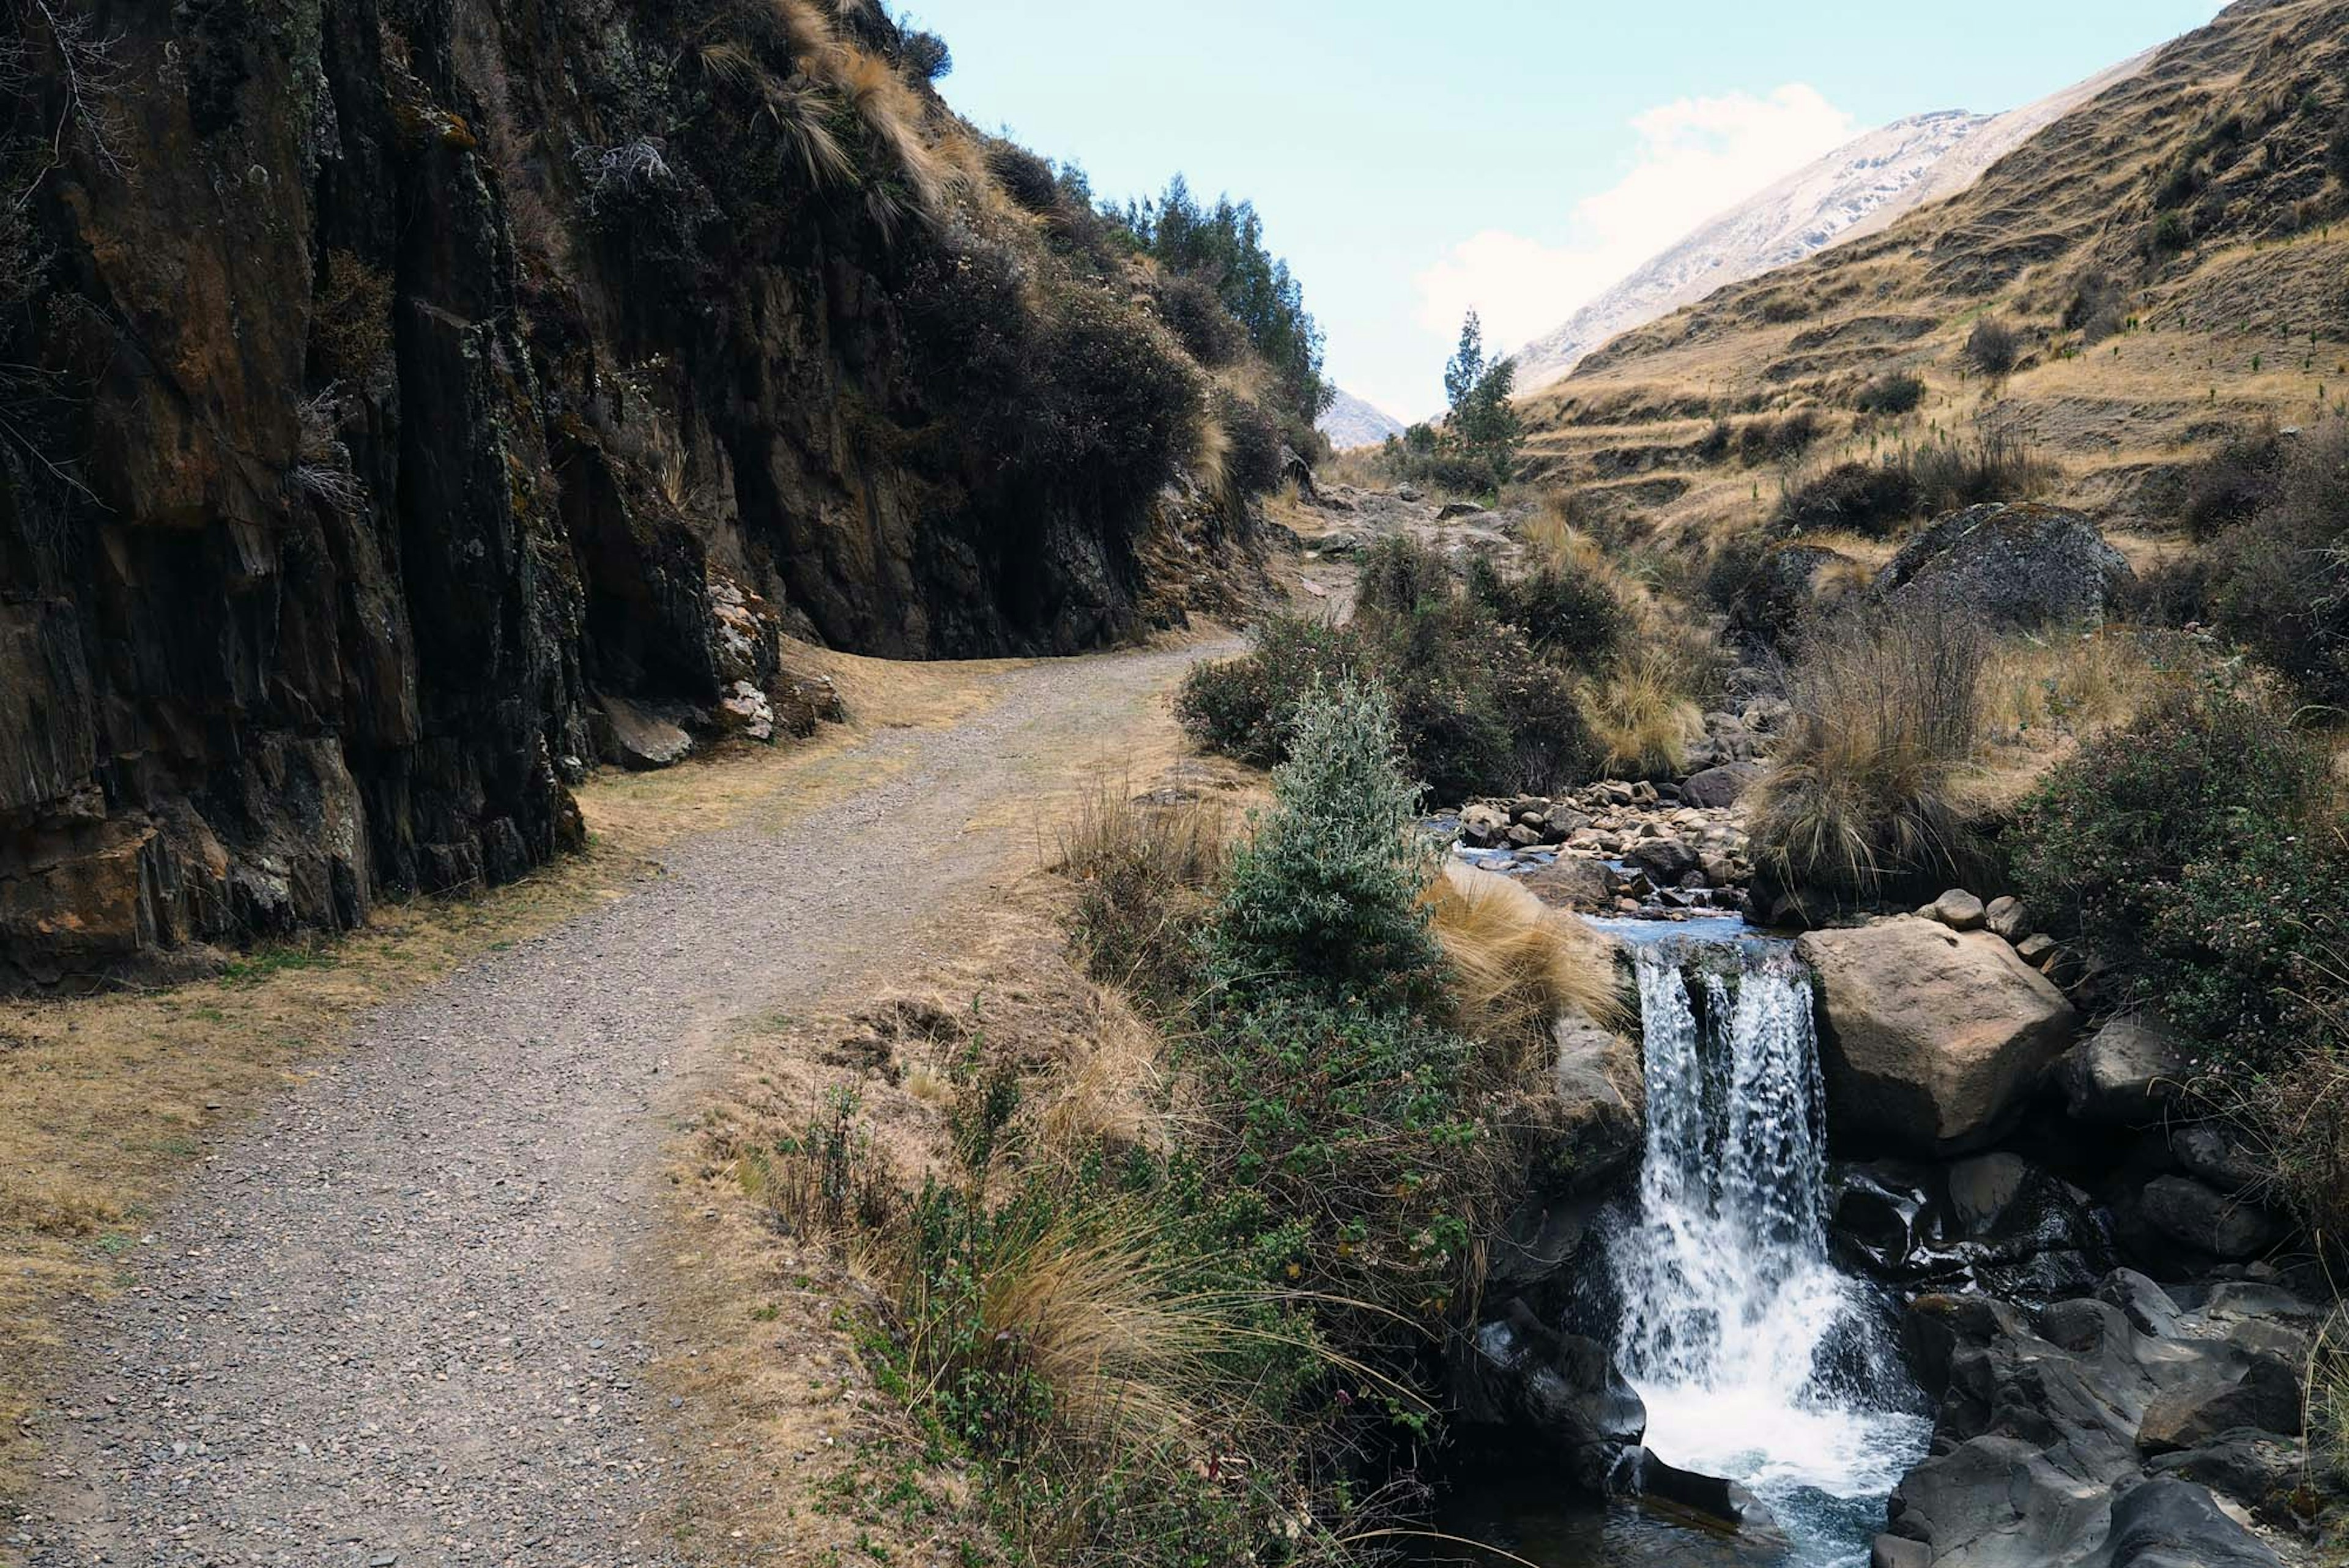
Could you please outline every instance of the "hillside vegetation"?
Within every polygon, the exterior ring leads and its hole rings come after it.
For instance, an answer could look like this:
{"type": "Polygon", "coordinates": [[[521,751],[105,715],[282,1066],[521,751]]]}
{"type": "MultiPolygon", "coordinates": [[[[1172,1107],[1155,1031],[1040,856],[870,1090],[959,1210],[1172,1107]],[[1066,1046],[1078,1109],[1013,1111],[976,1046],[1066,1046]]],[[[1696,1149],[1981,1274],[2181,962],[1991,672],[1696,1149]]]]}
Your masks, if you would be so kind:
{"type": "Polygon", "coordinates": [[[2162,528],[2177,516],[2189,463],[2247,426],[2306,424],[2349,398],[2349,8],[2333,0],[2240,5],[2037,135],[1957,197],[1805,262],[1734,286],[1609,343],[1569,379],[1525,401],[1530,472],[1580,489],[1593,510],[1696,547],[1764,520],[1786,493],[1837,465],[1973,447],[1982,432],[2032,449],[2061,479],[2059,498],[2123,527],[2162,528]],[[1986,360],[1973,350],[1985,320],[2009,341],[1986,360]]]}

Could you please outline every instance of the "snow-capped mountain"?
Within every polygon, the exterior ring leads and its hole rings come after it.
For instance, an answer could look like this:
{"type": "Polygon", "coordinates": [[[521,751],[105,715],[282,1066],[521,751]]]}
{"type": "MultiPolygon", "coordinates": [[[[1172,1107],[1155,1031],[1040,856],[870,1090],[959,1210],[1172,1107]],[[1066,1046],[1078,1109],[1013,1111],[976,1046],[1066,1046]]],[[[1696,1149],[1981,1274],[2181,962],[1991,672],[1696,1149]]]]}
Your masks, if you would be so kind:
{"type": "Polygon", "coordinates": [[[1319,421],[1318,428],[1339,451],[1381,443],[1390,436],[1402,434],[1404,426],[1378,408],[1340,389],[1332,404],[1319,421]]]}
{"type": "Polygon", "coordinates": [[[2002,157],[2090,98],[2142,69],[2150,52],[2037,103],[1994,117],[1947,110],[1908,118],[1862,136],[1709,222],[1578,310],[1562,327],[1524,347],[1516,356],[1520,396],[1557,380],[1610,339],[1731,285],[1794,264],[1844,240],[1881,229],[1909,211],[1964,191],[2002,157]]]}

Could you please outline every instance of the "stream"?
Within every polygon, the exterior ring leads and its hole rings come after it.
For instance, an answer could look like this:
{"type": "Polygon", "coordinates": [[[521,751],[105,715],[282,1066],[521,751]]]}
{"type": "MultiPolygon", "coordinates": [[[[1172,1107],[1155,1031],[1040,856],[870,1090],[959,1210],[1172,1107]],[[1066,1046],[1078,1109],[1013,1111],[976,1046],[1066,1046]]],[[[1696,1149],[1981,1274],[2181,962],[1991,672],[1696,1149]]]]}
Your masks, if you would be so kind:
{"type": "MultiPolygon", "coordinates": [[[[1549,1568],[1754,1563],[1801,1568],[1865,1568],[1891,1489],[1925,1453],[1931,1425],[1900,1361],[1883,1297],[1833,1265],[1827,1250],[1825,1106],[1809,977],[1787,944],[1757,937],[1737,920],[1667,926],[1604,922],[1631,942],[1641,1002],[1648,1117],[1637,1195],[1618,1204],[1602,1229],[1603,1266],[1588,1272],[1583,1331],[1605,1341],[1648,1408],[1647,1447],[1669,1464],[1739,1481],[1771,1509],[1785,1540],[1744,1539],[1685,1524],[1634,1504],[1598,1505],[1558,1487],[1518,1481],[1465,1486],[1453,1492],[1438,1528],[1549,1568]]],[[[1461,1549],[1449,1561],[1506,1562],[1461,1549]]]]}

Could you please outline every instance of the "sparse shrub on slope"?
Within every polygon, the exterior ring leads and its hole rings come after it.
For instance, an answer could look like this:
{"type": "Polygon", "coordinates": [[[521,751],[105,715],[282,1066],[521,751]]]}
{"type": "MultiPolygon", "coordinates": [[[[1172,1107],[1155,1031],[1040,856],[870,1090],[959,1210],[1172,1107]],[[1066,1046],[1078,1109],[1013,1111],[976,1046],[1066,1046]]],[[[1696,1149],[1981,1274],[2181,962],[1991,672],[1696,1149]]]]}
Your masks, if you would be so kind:
{"type": "Polygon", "coordinates": [[[1630,618],[1609,585],[1575,564],[1545,562],[1520,578],[1507,578],[1485,558],[1479,556],[1469,566],[1469,592],[1501,620],[1520,629],[1537,652],[1575,669],[1588,670],[1602,666],[1615,656],[1630,631],[1630,618]]]}
{"type": "Polygon", "coordinates": [[[2335,914],[2342,858],[2326,755],[2258,696],[2211,679],[2170,693],[2131,723],[2093,741],[2051,774],[2026,805],[2013,834],[2013,871],[2036,909],[2107,963],[2129,1001],[2159,1010],[2202,1042],[2253,1061],[2273,1062],[2292,1042],[2293,995],[2311,982],[2323,924],[2335,914]]]}
{"type": "Polygon", "coordinates": [[[1752,830],[1755,858],[1783,889],[1831,903],[1861,903],[1915,888],[1943,888],[1970,858],[1969,835],[1956,794],[1957,774],[1971,760],[1981,734],[1982,678],[1991,646],[1961,611],[1925,605],[1898,616],[1852,612],[1813,628],[1804,636],[1788,673],[1794,719],[1759,786],[1752,830]]]}
{"type": "Polygon", "coordinates": [[[2016,369],[2023,351],[2021,337],[2010,324],[1996,316],[1985,316],[1977,322],[1965,342],[1965,357],[1980,372],[1994,379],[2003,379],[2016,369]]]}
{"type": "Polygon", "coordinates": [[[1791,532],[1846,530],[1871,537],[1882,537],[1916,514],[1923,499],[1916,476],[1908,466],[1898,463],[1848,463],[1838,466],[1788,494],[1780,507],[1779,526],[1791,532]]]}
{"type": "Polygon", "coordinates": [[[2261,661],[2294,680],[2311,700],[2337,706],[2349,705],[2349,423],[2336,420],[2299,438],[2284,461],[2272,497],[2252,520],[2227,532],[2211,548],[2210,601],[2220,625],[2261,661]]]}
{"type": "Polygon", "coordinates": [[[1854,405],[1860,412],[1887,417],[1895,417],[1911,412],[1920,405],[1926,393],[1926,385],[1918,376],[1905,372],[1891,372],[1870,380],[1855,395],[1854,405]]]}
{"type": "Polygon", "coordinates": [[[1176,698],[1176,714],[1187,733],[1202,747],[1259,767],[1274,766],[1288,754],[1289,733],[1299,704],[1312,689],[1369,670],[1371,653],[1359,628],[1281,614],[1269,619],[1257,632],[1254,649],[1234,659],[1197,665],[1188,673],[1176,698]]]}

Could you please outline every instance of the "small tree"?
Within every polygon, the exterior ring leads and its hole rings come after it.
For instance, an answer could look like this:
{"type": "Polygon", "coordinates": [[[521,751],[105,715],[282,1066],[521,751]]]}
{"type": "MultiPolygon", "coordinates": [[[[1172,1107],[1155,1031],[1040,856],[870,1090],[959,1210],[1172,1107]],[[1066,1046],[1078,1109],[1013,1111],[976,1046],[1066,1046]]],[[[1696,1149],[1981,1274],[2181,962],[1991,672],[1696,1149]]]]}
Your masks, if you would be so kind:
{"type": "Polygon", "coordinates": [[[1472,309],[1464,320],[1458,349],[1445,369],[1445,384],[1450,408],[1447,434],[1454,449],[1485,470],[1495,487],[1507,483],[1514,475],[1522,441],[1522,424],[1514,406],[1514,360],[1486,357],[1479,316],[1472,309]]]}

